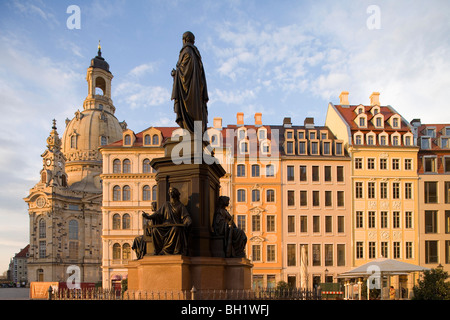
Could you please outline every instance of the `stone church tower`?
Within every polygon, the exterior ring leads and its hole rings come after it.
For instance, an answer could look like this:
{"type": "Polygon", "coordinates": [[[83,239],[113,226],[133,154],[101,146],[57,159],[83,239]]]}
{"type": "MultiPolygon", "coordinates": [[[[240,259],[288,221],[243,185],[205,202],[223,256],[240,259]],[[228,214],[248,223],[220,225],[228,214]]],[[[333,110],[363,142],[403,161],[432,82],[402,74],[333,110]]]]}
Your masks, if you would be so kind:
{"type": "Polygon", "coordinates": [[[120,123],[114,115],[115,108],[111,99],[111,81],[113,76],[109,70],[109,65],[102,56],[100,45],[98,55],[92,59],[87,72],[88,93],[83,105],[83,111],[76,111],[73,120],[66,119],[66,126],[62,139],[58,135],[55,119],[47,143],[47,148],[42,155],[43,163],[40,180],[30,191],[29,195],[24,200],[28,203],[30,220],[30,247],[28,263],[28,281],[52,281],[65,282],[73,272],[75,266],[79,268],[79,281],[84,282],[101,282],[101,275],[102,191],[101,175],[102,171],[102,157],[98,150],[100,146],[122,139],[122,130],[126,128],[126,122],[120,123]]]}

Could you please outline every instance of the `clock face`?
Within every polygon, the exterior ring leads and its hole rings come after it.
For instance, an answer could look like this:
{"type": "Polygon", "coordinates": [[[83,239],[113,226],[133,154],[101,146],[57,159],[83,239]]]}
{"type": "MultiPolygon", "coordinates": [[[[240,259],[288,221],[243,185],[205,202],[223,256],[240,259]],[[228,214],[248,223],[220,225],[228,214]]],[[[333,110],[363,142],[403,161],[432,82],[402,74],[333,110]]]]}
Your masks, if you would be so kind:
{"type": "Polygon", "coordinates": [[[49,159],[48,160],[47,158],[46,163],[48,167],[51,163],[51,160],[49,159]]]}

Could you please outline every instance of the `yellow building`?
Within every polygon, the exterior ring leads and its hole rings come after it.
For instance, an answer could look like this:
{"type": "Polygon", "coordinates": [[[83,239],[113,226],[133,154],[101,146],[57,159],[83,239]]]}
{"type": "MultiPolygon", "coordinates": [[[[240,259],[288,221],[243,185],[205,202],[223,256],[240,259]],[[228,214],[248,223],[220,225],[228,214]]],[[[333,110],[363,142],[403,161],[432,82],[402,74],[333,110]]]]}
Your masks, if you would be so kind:
{"type": "MultiPolygon", "coordinates": [[[[353,249],[353,266],[359,266],[373,259],[384,257],[415,264],[419,264],[418,229],[419,225],[417,161],[418,147],[414,145],[414,138],[410,125],[390,106],[380,106],[379,93],[374,92],[370,98],[370,105],[350,105],[348,101],[348,92],[341,92],[339,105],[329,104],[326,119],[326,124],[335,134],[338,138],[344,141],[352,160],[351,182],[353,191],[352,215],[353,215],[352,235],[353,249]]],[[[401,286],[406,286],[406,279],[400,278],[401,286]]]]}

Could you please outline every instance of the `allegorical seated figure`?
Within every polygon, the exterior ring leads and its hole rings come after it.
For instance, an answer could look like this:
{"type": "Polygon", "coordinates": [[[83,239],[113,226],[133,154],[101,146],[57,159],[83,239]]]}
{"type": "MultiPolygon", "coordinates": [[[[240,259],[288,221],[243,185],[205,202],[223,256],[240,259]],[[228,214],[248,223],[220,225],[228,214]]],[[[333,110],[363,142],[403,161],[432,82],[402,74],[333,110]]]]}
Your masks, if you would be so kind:
{"type": "Polygon", "coordinates": [[[247,242],[247,237],[244,231],[236,226],[233,220],[232,216],[226,209],[229,205],[230,198],[226,196],[220,196],[218,200],[217,208],[216,208],[213,219],[213,233],[217,236],[223,236],[225,240],[225,249],[224,247],[226,257],[245,257],[245,246],[247,242]]]}
{"type": "MultiPolygon", "coordinates": [[[[165,202],[161,207],[150,215],[145,212],[141,215],[150,220],[145,227],[145,235],[151,236],[155,250],[154,255],[187,255],[188,251],[188,245],[187,243],[189,228],[192,222],[192,220],[185,206],[180,201],[180,194],[178,189],[170,187],[169,190],[170,201],[165,202]]],[[[133,248],[136,252],[139,260],[146,254],[145,249],[145,242],[142,236],[136,238],[133,244],[133,248]]]]}

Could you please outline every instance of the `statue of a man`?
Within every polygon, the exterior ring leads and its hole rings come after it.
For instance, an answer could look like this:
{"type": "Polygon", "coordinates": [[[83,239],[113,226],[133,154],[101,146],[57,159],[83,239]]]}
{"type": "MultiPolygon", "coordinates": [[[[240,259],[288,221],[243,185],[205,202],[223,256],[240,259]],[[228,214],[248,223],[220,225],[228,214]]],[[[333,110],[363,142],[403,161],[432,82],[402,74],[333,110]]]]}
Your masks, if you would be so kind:
{"type": "Polygon", "coordinates": [[[229,204],[230,199],[226,196],[220,196],[218,200],[217,208],[216,208],[213,219],[213,231],[215,235],[219,236],[223,236],[225,240],[225,249],[224,247],[226,257],[245,257],[245,246],[247,242],[247,237],[244,231],[236,226],[231,215],[226,209],[229,204]]]}
{"type": "Polygon", "coordinates": [[[180,194],[178,189],[170,187],[169,190],[170,201],[165,202],[157,211],[150,215],[144,212],[142,215],[146,218],[151,220],[153,224],[148,224],[147,227],[152,230],[146,230],[146,234],[151,234],[155,250],[155,255],[187,255],[187,238],[189,227],[192,223],[192,220],[185,206],[180,201],[180,194]]]}
{"type": "Polygon", "coordinates": [[[206,131],[207,125],[207,117],[208,113],[207,108],[208,97],[206,79],[202,61],[200,53],[195,45],[195,36],[188,31],[183,34],[183,46],[180,52],[178,62],[176,68],[172,70],[172,75],[174,79],[172,95],[171,99],[175,100],[174,105],[174,111],[176,114],[176,121],[180,127],[186,129],[193,134],[194,130],[194,121],[201,121],[202,134],[206,131]]]}

